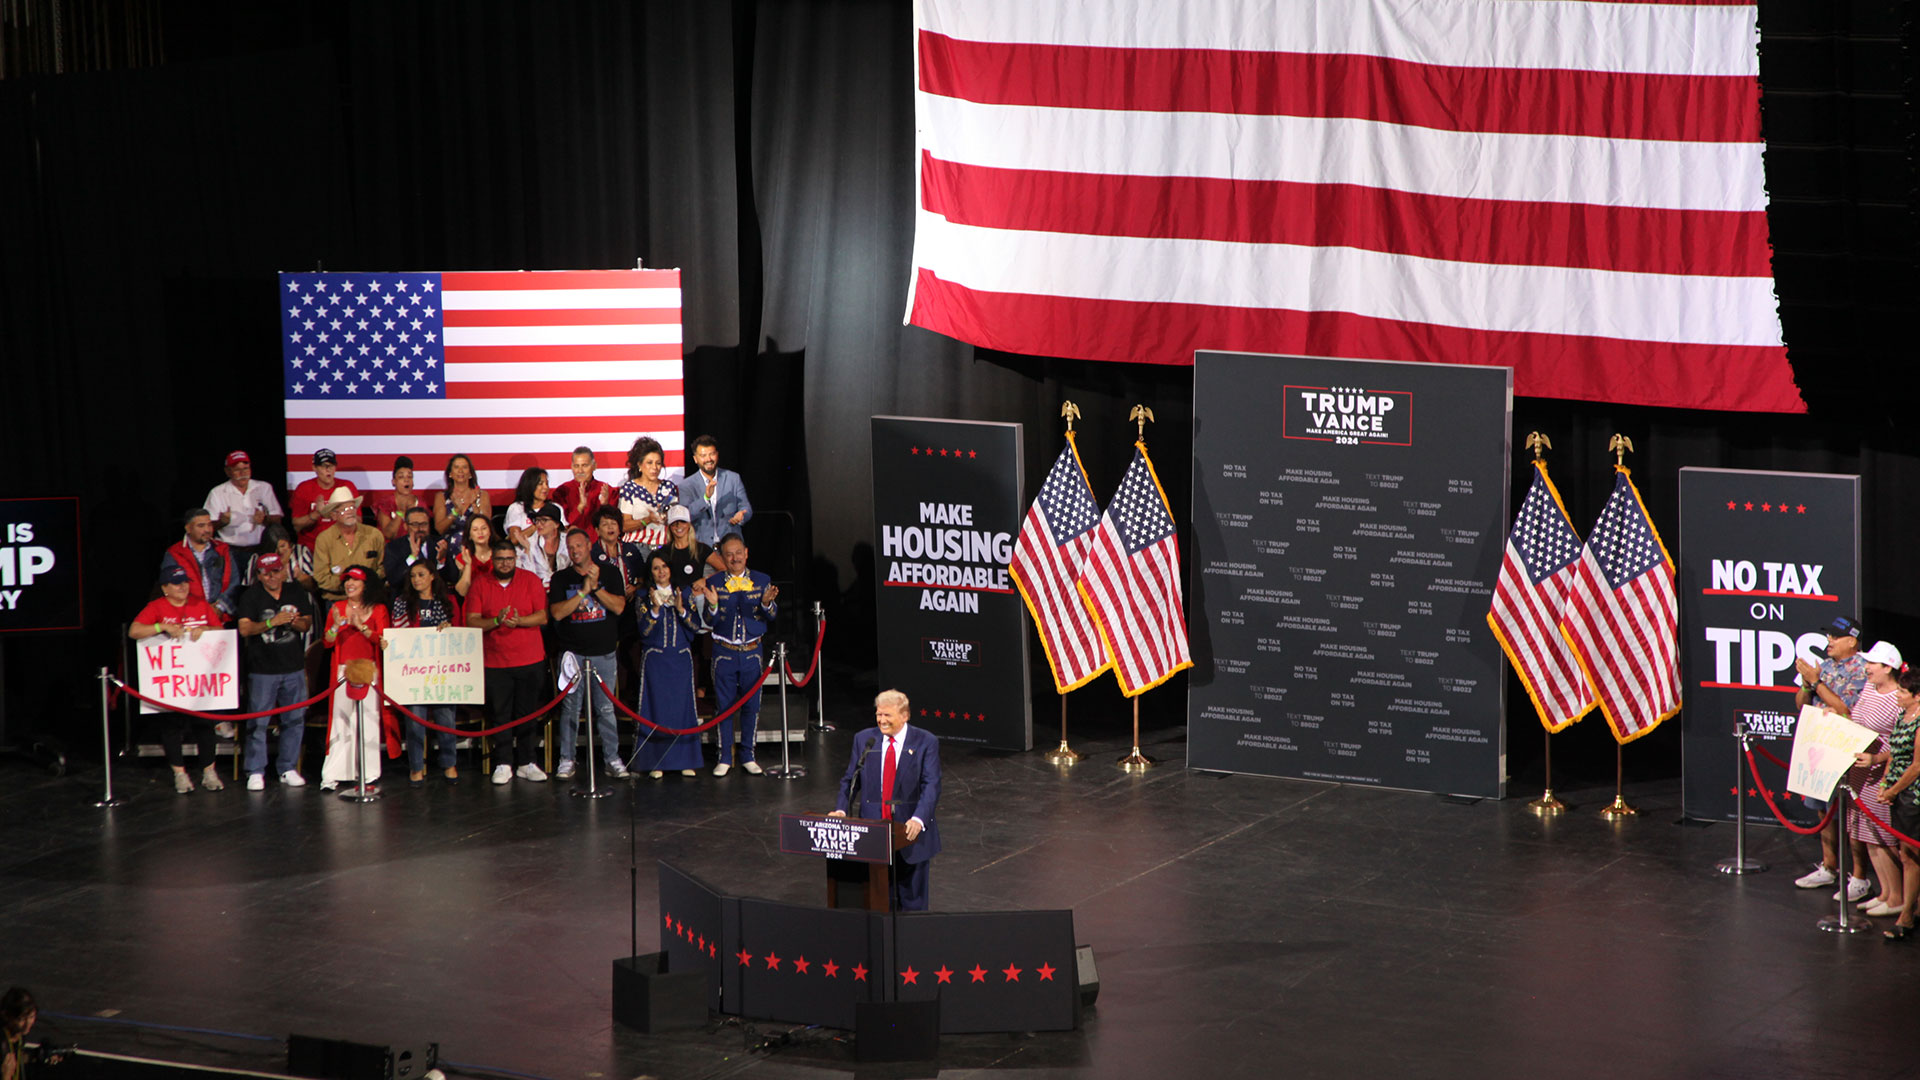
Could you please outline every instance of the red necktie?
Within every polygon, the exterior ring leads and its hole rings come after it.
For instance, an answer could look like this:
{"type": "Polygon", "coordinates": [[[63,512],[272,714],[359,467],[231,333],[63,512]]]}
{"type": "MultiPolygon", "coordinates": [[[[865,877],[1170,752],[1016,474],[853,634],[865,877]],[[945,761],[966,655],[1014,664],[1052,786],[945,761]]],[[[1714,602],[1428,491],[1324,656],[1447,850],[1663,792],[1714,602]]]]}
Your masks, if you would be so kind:
{"type": "Polygon", "coordinates": [[[888,737],[884,759],[881,789],[883,801],[882,820],[889,820],[893,819],[892,804],[893,792],[897,764],[893,737],[888,737]]]}

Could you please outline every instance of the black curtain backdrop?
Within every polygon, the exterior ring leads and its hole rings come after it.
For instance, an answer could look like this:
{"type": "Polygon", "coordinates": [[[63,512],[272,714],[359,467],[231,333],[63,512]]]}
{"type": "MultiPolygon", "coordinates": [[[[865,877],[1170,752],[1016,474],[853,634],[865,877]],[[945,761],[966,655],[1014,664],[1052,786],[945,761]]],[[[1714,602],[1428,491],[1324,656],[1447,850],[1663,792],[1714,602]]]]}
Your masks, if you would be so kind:
{"type": "MultiPolygon", "coordinates": [[[[274,273],[286,269],[681,267],[686,291],[688,434],[712,432],[764,514],[754,560],[788,565],[839,617],[838,658],[857,661],[872,632],[868,417],[878,413],[1024,422],[1029,494],[1060,447],[1060,401],[1082,406],[1081,447],[1097,491],[1109,493],[1130,455],[1132,403],[1155,409],[1146,437],[1178,517],[1189,508],[1191,370],[993,354],[902,324],[914,222],[912,6],[887,0],[577,2],[554,6],[502,0],[253,4],[211,0],[162,6],[163,64],[150,68],[0,82],[0,360],[10,392],[0,444],[13,467],[0,495],[82,495],[89,629],[4,640],[9,725],[91,745],[96,669],[117,657],[117,628],[150,595],[160,550],[178,536],[178,515],[220,480],[220,457],[238,446],[271,463],[282,447],[274,273]]],[[[1606,438],[1623,431],[1639,449],[1628,462],[1668,543],[1675,544],[1676,469],[1689,464],[1865,474],[1867,629],[1920,650],[1920,586],[1909,571],[1903,494],[1920,484],[1920,459],[1904,422],[1916,390],[1908,342],[1915,290],[1912,1],[1762,0],[1762,64],[1777,278],[1789,346],[1811,415],[1772,417],[1520,398],[1515,430],[1549,433],[1555,477],[1583,531],[1610,489],[1606,438]]],[[[1559,737],[1559,772],[1610,778],[1611,742],[1598,721],[1559,737]]],[[[1118,694],[1102,683],[1071,697],[1076,729],[1117,729],[1129,716],[1118,694]]],[[[1678,771],[1677,724],[1630,748],[1629,775],[1678,771]]],[[[1520,775],[1538,758],[1539,742],[1517,681],[1510,690],[1510,754],[1520,775]]],[[[1184,679],[1145,697],[1143,725],[1168,728],[1184,717],[1184,679]]],[[[1044,731],[1059,707],[1044,689],[1034,715],[1044,731]]],[[[286,494],[281,470],[267,463],[256,473],[286,494]]]]}

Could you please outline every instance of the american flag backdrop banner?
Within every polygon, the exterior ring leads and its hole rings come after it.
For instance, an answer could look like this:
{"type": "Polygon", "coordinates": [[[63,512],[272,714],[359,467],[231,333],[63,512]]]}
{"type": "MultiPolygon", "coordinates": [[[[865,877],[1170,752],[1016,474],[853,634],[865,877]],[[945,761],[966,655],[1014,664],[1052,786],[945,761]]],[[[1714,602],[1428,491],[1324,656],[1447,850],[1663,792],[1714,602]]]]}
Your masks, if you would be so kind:
{"type": "Polygon", "coordinates": [[[1585,716],[1597,702],[1573,649],[1560,630],[1570,587],[1583,548],[1542,462],[1534,461],[1534,479],[1510,534],[1487,620],[1499,643],[1518,673],[1546,730],[1556,733],[1585,716]]]}
{"type": "Polygon", "coordinates": [[[1032,615],[1051,669],[1057,692],[1063,694],[1086,684],[1110,667],[1112,662],[1092,615],[1077,588],[1100,516],[1071,431],[1067,433],[1065,445],[1026,515],[1014,551],[1009,572],[1032,615]]]}
{"type": "Polygon", "coordinates": [[[1760,128],[1756,12],[1751,3],[1458,0],[1121,0],[1076,4],[1005,0],[916,0],[918,218],[906,321],[980,346],[1033,355],[1188,364],[1196,349],[1511,365],[1519,394],[1748,411],[1804,412],[1785,354],[1771,276],[1760,128]]]}
{"type": "Polygon", "coordinates": [[[1123,694],[1133,698],[1192,665],[1184,616],[1176,531],[1166,500],[1142,443],[1135,443],[1135,453],[1119,487],[1094,530],[1079,586],[1098,623],[1123,694]]]}
{"type": "Polygon", "coordinates": [[[535,272],[282,273],[280,286],[288,488],[313,475],[312,453],[323,446],[339,455],[339,473],[363,491],[390,490],[392,462],[399,454],[414,458],[417,490],[442,489],[445,463],[456,452],[468,455],[497,505],[510,496],[524,467],[544,467],[554,488],[567,480],[574,446],[594,448],[597,477],[617,486],[625,479],[625,454],[642,433],[661,441],[670,477],[683,469],[682,308],[679,270],[603,270],[535,272]]]}
{"type": "Polygon", "coordinates": [[[1580,555],[1570,588],[1563,632],[1577,654],[1617,740],[1622,744],[1646,735],[1679,710],[1681,703],[1677,607],[1673,567],[1625,467],[1617,467],[1615,486],[1580,555]]]}

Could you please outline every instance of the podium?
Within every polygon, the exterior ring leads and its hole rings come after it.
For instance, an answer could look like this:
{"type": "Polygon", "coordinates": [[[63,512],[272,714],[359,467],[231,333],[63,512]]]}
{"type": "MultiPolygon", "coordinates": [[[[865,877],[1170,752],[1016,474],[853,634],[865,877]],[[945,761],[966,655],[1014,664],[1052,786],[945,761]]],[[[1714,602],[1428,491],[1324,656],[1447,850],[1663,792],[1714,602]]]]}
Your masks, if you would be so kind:
{"type": "Polygon", "coordinates": [[[903,822],[808,814],[782,814],[780,820],[780,848],[783,853],[821,858],[826,872],[826,905],[830,908],[857,908],[888,913],[891,906],[890,889],[894,854],[909,845],[903,822]]]}

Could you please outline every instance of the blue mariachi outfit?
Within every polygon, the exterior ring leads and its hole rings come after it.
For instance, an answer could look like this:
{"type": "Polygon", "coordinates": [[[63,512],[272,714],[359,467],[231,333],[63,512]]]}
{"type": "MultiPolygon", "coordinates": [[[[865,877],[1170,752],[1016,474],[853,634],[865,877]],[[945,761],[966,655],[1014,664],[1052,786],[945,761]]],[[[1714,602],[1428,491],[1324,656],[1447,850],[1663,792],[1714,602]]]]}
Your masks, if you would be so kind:
{"type": "MultiPolygon", "coordinates": [[[[643,646],[643,657],[640,672],[639,713],[649,721],[669,728],[688,729],[699,725],[694,698],[694,666],[690,647],[693,635],[701,630],[685,588],[679,590],[682,603],[689,608],[684,616],[669,605],[660,608],[658,614],[640,603],[647,594],[636,594],[634,607],[640,608],[638,620],[643,646]]],[[[630,768],[640,772],[694,769],[704,764],[698,735],[672,735],[644,728],[636,733],[637,746],[630,768]]]]}
{"type": "Polygon", "coordinates": [[[941,784],[941,769],[937,736],[909,723],[897,735],[895,776],[890,801],[883,796],[886,738],[876,727],[860,731],[854,738],[849,765],[839,784],[836,808],[855,817],[876,820],[884,818],[883,806],[890,803],[895,823],[918,817],[924,830],[918,839],[895,853],[893,899],[896,910],[927,910],[930,860],[942,850],[936,813],[941,784]],[[851,805],[857,776],[858,806],[851,805]]]}
{"type": "MultiPolygon", "coordinates": [[[[749,569],[741,581],[722,571],[706,578],[707,584],[718,597],[718,606],[709,613],[703,612],[712,643],[712,671],[717,713],[724,712],[759,681],[762,668],[762,638],[777,615],[777,603],[762,603],[762,597],[771,580],[767,574],[749,569]]],[[[737,712],[741,729],[740,759],[743,763],[755,760],[754,740],[761,695],[753,693],[737,712]]],[[[733,756],[734,720],[730,718],[718,726],[718,762],[727,764],[733,756]]]]}

